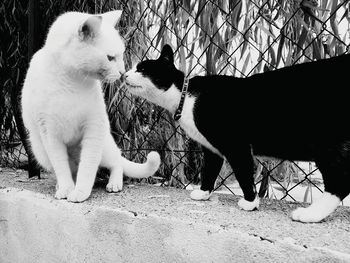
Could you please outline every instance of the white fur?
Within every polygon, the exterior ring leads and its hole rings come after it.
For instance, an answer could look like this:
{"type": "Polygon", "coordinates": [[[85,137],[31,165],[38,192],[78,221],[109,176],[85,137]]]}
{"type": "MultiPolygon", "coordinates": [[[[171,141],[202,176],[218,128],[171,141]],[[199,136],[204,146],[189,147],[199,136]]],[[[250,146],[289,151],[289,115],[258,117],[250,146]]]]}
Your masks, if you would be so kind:
{"type": "Polygon", "coordinates": [[[258,196],[257,195],[253,202],[248,201],[243,198],[241,198],[238,202],[238,206],[242,209],[246,211],[251,211],[258,208],[259,207],[259,203],[260,201],[258,196]]]}
{"type": "Polygon", "coordinates": [[[333,212],[337,207],[341,201],[338,197],[327,192],[324,192],[320,198],[312,203],[309,207],[305,208],[299,208],[293,211],[292,214],[292,218],[293,220],[307,223],[314,222],[319,222],[325,218],[333,212]]]}
{"type": "Polygon", "coordinates": [[[102,19],[85,13],[69,12],[62,15],[54,22],[49,31],[44,47],[35,54],[31,61],[23,87],[22,98],[22,109],[24,123],[29,132],[29,138],[34,155],[39,164],[49,171],[54,171],[57,179],[57,187],[56,198],[60,199],[65,198],[73,202],[80,202],[85,200],[89,197],[99,165],[109,168],[111,173],[107,187],[107,191],[121,191],[123,183],[123,171],[127,176],[147,177],[153,174],[159,167],[160,159],[157,153],[149,154],[146,164],[136,164],[123,158],[111,134],[102,91],[101,80],[114,81],[125,71],[123,59],[124,45],[118,33],[114,28],[120,16],[121,11],[114,11],[99,15],[102,19]],[[86,37],[81,29],[88,23],[91,28],[91,35],[86,37]],[[112,61],[107,60],[107,55],[115,57],[112,61]]]}
{"type": "Polygon", "coordinates": [[[205,191],[198,189],[194,190],[193,190],[190,195],[191,199],[199,201],[205,201],[210,199],[211,193],[209,191],[205,191]]]}

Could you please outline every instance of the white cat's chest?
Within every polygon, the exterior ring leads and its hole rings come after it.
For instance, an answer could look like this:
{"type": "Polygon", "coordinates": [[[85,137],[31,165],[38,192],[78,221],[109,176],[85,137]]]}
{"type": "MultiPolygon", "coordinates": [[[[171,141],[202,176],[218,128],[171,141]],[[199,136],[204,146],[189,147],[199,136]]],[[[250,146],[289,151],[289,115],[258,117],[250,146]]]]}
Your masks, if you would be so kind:
{"type": "Polygon", "coordinates": [[[185,131],[188,136],[202,145],[206,147],[215,153],[221,156],[223,155],[215,148],[215,147],[211,145],[207,139],[200,133],[195,124],[193,116],[193,110],[195,102],[195,98],[191,97],[187,97],[185,101],[182,113],[182,117],[179,121],[180,125],[185,131]]]}
{"type": "Polygon", "coordinates": [[[48,98],[46,98],[46,102],[42,103],[42,109],[38,108],[39,111],[43,111],[49,114],[59,116],[63,119],[70,120],[75,122],[84,120],[102,111],[101,104],[97,98],[102,99],[100,95],[95,92],[86,91],[80,92],[72,92],[60,91],[52,94],[48,94],[48,98]],[[46,105],[46,111],[44,108],[46,105]]]}
{"type": "Polygon", "coordinates": [[[83,115],[86,110],[96,106],[97,102],[104,98],[98,93],[102,92],[94,81],[89,82],[79,79],[71,80],[64,69],[58,65],[52,66],[53,62],[50,55],[44,50],[39,50],[34,56],[32,60],[27,74],[22,92],[22,104],[24,116],[26,120],[35,120],[38,116],[45,115],[62,120],[67,120],[79,118],[83,115]]]}
{"type": "Polygon", "coordinates": [[[36,86],[29,82],[24,91],[23,98],[23,109],[26,116],[25,120],[29,129],[37,130],[44,134],[53,134],[61,139],[68,144],[76,144],[81,140],[84,134],[84,130],[90,126],[99,127],[96,129],[104,129],[108,130],[108,121],[106,116],[102,92],[98,87],[85,87],[85,89],[72,89],[61,84],[60,86],[57,80],[56,82],[47,82],[46,87],[40,85],[36,86]]]}

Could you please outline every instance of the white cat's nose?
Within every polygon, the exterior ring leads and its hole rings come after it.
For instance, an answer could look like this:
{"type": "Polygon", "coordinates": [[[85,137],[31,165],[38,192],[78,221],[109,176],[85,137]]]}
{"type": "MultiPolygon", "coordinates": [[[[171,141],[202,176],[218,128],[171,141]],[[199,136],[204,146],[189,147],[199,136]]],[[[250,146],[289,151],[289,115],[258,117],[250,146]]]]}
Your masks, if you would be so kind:
{"type": "Polygon", "coordinates": [[[126,80],[126,76],[125,72],[123,73],[121,73],[120,78],[120,79],[122,82],[126,80]]]}

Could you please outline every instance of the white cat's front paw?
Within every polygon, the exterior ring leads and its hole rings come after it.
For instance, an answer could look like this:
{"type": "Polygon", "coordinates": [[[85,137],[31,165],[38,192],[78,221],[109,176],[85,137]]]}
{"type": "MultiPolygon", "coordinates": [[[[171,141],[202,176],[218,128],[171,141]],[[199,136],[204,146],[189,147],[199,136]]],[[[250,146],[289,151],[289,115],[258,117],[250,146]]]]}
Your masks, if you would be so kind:
{"type": "Polygon", "coordinates": [[[75,189],[68,195],[67,200],[71,202],[82,202],[86,200],[90,195],[91,192],[87,191],[84,191],[75,189]]]}
{"type": "Polygon", "coordinates": [[[252,202],[248,201],[243,198],[241,198],[238,202],[238,206],[242,209],[246,211],[251,211],[258,208],[259,206],[259,197],[257,196],[252,202]]]}
{"type": "Polygon", "coordinates": [[[74,183],[73,185],[64,187],[60,187],[56,186],[56,190],[57,189],[55,194],[55,198],[58,199],[63,199],[67,198],[70,193],[74,190],[74,183]]]}
{"type": "Polygon", "coordinates": [[[113,192],[117,192],[122,191],[123,185],[124,184],[120,184],[109,182],[106,187],[106,191],[111,193],[113,192]]]}
{"type": "Polygon", "coordinates": [[[209,200],[210,196],[210,192],[209,191],[205,191],[198,189],[194,190],[193,190],[190,195],[191,199],[196,200],[209,200]]]}

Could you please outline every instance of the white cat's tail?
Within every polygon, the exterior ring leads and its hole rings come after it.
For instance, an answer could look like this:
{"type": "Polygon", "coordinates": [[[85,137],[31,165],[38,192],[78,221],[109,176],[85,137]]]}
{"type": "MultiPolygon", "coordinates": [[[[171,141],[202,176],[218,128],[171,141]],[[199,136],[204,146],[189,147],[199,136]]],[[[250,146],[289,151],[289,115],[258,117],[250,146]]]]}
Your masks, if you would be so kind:
{"type": "Polygon", "coordinates": [[[160,156],[157,152],[153,151],[147,155],[147,160],[146,162],[141,164],[130,161],[123,157],[122,159],[123,163],[123,171],[126,176],[134,178],[146,178],[154,174],[158,169],[161,163],[160,156]]]}

